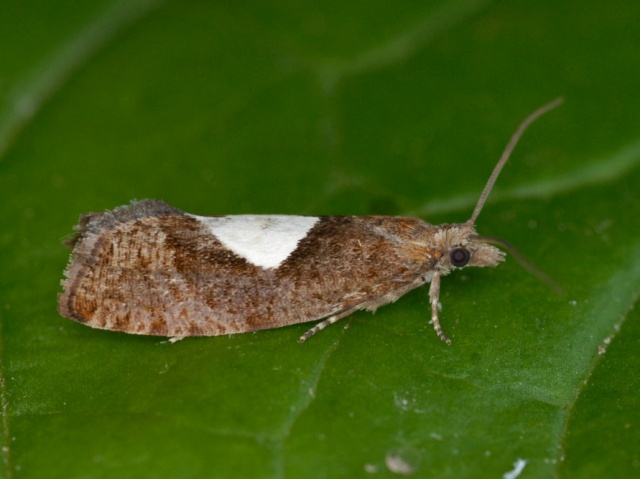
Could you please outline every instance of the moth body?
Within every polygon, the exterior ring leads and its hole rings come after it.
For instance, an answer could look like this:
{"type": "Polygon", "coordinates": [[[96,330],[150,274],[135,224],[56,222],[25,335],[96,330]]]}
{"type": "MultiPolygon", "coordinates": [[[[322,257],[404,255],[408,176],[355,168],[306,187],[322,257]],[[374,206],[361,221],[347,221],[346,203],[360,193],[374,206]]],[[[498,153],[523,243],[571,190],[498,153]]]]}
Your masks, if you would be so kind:
{"type": "Polygon", "coordinates": [[[160,201],[145,200],[104,213],[91,213],[82,217],[73,245],[72,259],[63,282],[64,290],[59,299],[59,310],[62,315],[93,327],[131,333],[177,337],[221,335],[268,329],[326,318],[339,318],[361,309],[373,311],[434,278],[448,274],[454,268],[467,266],[496,266],[503,258],[503,252],[490,245],[476,240],[474,226],[463,224],[433,226],[417,218],[378,216],[317,217],[244,215],[238,216],[204,217],[187,214],[160,201]]]}

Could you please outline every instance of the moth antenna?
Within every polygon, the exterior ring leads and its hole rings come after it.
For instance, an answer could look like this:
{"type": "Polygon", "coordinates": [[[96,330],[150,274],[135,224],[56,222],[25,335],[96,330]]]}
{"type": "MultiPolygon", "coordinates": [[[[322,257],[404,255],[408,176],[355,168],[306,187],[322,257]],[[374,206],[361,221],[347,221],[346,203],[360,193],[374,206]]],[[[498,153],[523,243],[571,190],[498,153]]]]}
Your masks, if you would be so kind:
{"type": "Polygon", "coordinates": [[[564,100],[561,96],[553,101],[539,108],[529,115],[519,126],[509,141],[484,188],[480,196],[473,212],[466,224],[474,224],[483,207],[485,202],[491,191],[499,175],[525,130],[536,120],[541,116],[561,104],[564,100]]]}
{"type": "Polygon", "coordinates": [[[503,247],[505,249],[518,261],[523,268],[545,283],[557,293],[562,295],[566,294],[566,290],[552,278],[539,268],[526,259],[522,253],[510,243],[505,240],[498,238],[481,236],[477,235],[472,238],[481,241],[496,244],[503,247]]]}

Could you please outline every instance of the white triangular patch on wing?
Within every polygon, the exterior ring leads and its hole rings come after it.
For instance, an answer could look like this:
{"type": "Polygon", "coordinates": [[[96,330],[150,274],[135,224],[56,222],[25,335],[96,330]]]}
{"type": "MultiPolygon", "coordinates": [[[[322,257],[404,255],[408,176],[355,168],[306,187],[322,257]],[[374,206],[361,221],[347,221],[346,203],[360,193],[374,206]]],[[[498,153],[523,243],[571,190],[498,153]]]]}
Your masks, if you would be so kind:
{"type": "Polygon", "coordinates": [[[234,253],[257,266],[265,268],[277,268],[286,260],[297,247],[299,242],[304,238],[315,224],[319,221],[319,217],[279,215],[237,215],[217,217],[206,217],[191,215],[207,227],[214,236],[225,246],[234,253]]]}

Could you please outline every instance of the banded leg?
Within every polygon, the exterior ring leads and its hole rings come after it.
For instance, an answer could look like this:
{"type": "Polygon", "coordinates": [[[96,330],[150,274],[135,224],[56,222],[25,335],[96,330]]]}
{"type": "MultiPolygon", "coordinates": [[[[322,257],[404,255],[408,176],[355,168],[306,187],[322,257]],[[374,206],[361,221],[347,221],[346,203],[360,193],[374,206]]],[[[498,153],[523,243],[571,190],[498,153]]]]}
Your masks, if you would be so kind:
{"type": "Polygon", "coordinates": [[[302,343],[315,334],[324,329],[328,326],[362,308],[354,307],[327,318],[310,329],[304,334],[299,338],[298,342],[302,343]]]}
{"type": "Polygon", "coordinates": [[[429,294],[432,310],[432,321],[434,329],[441,340],[447,344],[447,345],[451,345],[452,341],[444,334],[440,325],[438,317],[438,306],[440,290],[440,274],[436,272],[432,278],[430,287],[429,294]]]}

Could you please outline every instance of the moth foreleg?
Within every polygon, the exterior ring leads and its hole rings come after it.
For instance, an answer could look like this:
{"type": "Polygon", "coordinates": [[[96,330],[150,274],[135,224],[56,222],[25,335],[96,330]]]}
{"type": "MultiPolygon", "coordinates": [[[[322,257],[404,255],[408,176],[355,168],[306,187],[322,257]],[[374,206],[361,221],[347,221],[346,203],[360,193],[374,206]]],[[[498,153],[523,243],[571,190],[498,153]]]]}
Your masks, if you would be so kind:
{"type": "Polygon", "coordinates": [[[429,293],[430,301],[432,309],[432,321],[434,329],[441,340],[447,344],[451,346],[451,341],[443,332],[439,322],[438,315],[438,308],[440,288],[440,273],[435,273],[431,281],[429,293]]]}

